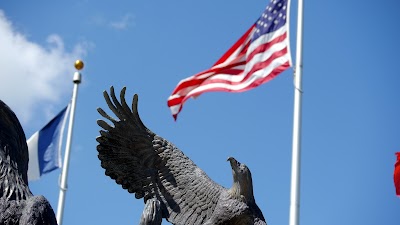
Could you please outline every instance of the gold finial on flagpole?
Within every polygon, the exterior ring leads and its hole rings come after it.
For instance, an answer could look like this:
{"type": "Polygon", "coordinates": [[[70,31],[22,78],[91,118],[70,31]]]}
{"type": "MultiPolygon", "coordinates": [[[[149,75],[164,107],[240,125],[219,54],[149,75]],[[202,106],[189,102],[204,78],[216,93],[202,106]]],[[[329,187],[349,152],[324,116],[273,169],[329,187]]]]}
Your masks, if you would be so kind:
{"type": "Polygon", "coordinates": [[[73,82],[79,84],[81,81],[81,73],[79,71],[83,69],[84,65],[83,61],[81,60],[76,60],[74,64],[74,65],[77,70],[74,74],[73,82]]]}
{"type": "Polygon", "coordinates": [[[74,65],[77,70],[82,70],[84,66],[84,64],[82,60],[76,60],[74,65]]]}

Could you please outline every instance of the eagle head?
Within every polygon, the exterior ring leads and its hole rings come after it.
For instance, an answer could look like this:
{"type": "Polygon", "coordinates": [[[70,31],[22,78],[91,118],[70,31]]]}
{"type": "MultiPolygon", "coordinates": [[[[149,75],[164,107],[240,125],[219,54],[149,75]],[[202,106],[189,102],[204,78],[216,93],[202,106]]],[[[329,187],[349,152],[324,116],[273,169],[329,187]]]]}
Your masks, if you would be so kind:
{"type": "Polygon", "coordinates": [[[240,199],[244,198],[246,202],[254,202],[253,188],[252,183],[252,178],[251,173],[249,169],[245,164],[238,162],[235,158],[231,157],[230,157],[226,160],[230,162],[232,168],[233,180],[233,184],[229,192],[234,197],[238,199],[240,199]]]}

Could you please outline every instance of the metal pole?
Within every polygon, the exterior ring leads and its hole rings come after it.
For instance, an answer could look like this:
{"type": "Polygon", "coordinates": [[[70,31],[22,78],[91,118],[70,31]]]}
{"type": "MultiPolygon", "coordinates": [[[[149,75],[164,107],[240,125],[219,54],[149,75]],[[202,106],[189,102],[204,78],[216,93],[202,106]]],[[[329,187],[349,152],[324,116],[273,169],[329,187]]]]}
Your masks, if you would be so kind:
{"type": "Polygon", "coordinates": [[[302,82],[301,80],[303,63],[302,60],[303,29],[303,0],[298,0],[298,13],[297,24],[296,55],[295,78],[295,82],[294,109],[293,132],[292,155],[291,189],[290,202],[290,214],[289,225],[299,225],[300,192],[300,181],[301,147],[301,114],[302,92],[302,82]]]}
{"type": "MultiPolygon", "coordinates": [[[[71,106],[71,112],[69,122],[68,132],[67,136],[65,154],[64,159],[61,176],[60,187],[60,191],[57,212],[57,219],[58,225],[62,225],[64,205],[65,197],[67,189],[67,181],[69,161],[72,139],[72,134],[74,122],[76,103],[78,91],[78,86],[81,82],[81,75],[78,71],[74,73],[73,81],[74,85],[71,106]]],[[[83,68],[83,63],[78,59],[74,66],[79,70],[83,68]],[[78,63],[82,63],[78,65],[78,63]]]]}

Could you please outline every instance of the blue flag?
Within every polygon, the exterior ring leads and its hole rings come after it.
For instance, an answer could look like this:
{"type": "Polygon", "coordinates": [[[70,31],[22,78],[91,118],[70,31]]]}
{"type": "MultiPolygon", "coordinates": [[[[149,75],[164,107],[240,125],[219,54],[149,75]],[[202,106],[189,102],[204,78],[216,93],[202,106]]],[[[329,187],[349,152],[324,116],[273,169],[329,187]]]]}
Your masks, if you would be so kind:
{"type": "Polygon", "coordinates": [[[56,169],[61,167],[61,150],[63,133],[65,125],[66,116],[70,108],[67,106],[55,117],[45,126],[39,131],[33,134],[27,141],[29,153],[28,180],[36,180],[40,178],[43,174],[50,172],[56,169]]]}

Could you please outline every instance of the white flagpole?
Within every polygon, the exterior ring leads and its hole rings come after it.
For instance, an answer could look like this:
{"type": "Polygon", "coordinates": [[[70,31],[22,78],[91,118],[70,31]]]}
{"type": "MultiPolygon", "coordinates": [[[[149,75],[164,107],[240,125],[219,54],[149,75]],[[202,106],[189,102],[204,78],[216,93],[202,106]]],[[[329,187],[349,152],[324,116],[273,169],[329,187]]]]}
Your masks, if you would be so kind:
{"type": "Polygon", "coordinates": [[[292,154],[292,162],[291,183],[290,206],[290,214],[289,225],[299,225],[300,194],[300,175],[301,153],[301,113],[302,91],[302,82],[301,80],[303,63],[302,60],[303,29],[303,0],[298,0],[298,9],[297,28],[296,51],[295,81],[294,110],[293,131],[292,154]]]}
{"type": "Polygon", "coordinates": [[[78,70],[74,74],[73,80],[74,86],[71,105],[71,113],[70,115],[68,131],[66,143],[65,153],[61,176],[60,187],[60,191],[58,205],[56,218],[57,218],[58,225],[62,225],[64,205],[64,202],[67,189],[67,181],[69,161],[70,152],[72,140],[72,133],[73,129],[75,112],[78,89],[78,86],[81,82],[81,73],[79,72],[83,67],[84,63],[80,60],[75,61],[75,68],[78,70]]]}

